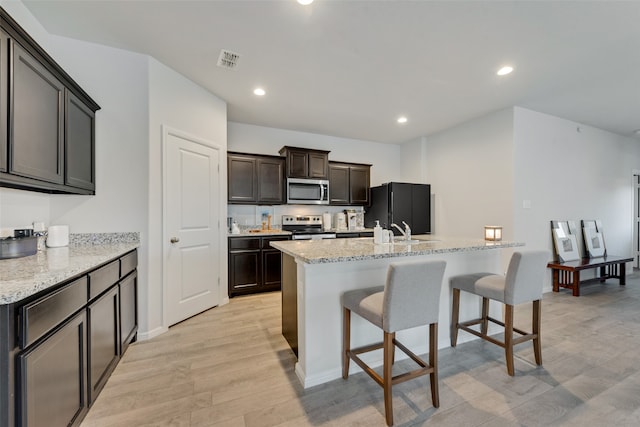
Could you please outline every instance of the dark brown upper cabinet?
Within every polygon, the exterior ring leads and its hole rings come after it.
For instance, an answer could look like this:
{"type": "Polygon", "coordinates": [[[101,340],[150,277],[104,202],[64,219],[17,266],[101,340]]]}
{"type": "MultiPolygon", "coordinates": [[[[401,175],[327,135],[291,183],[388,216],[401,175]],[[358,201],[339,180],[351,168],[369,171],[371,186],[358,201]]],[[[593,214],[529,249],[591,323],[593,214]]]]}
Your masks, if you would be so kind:
{"type": "MultiPolygon", "coordinates": [[[[0,30],[0,111],[8,105],[8,77],[9,63],[8,58],[10,38],[6,32],[0,30]]],[[[7,172],[8,168],[8,132],[7,121],[8,115],[4,111],[0,116],[0,172],[7,172]]]]}
{"type": "Polygon", "coordinates": [[[328,155],[329,151],[316,150],[285,146],[278,152],[286,158],[286,178],[303,178],[324,179],[328,179],[328,155]]]}
{"type": "Polygon", "coordinates": [[[65,100],[65,110],[66,114],[65,125],[65,184],[74,187],[94,191],[95,185],[95,113],[76,96],[67,90],[65,100]]]}
{"type": "Polygon", "coordinates": [[[9,173],[21,176],[58,184],[64,184],[64,141],[63,137],[64,123],[63,101],[65,86],[38,61],[15,41],[12,45],[13,56],[11,104],[10,137],[10,152],[9,173]]]}
{"type": "Polygon", "coordinates": [[[51,193],[86,194],[95,194],[95,113],[100,107],[75,82],[4,10],[0,7],[0,110],[4,112],[0,116],[0,186],[51,193]]]}
{"type": "Polygon", "coordinates": [[[229,152],[227,157],[228,161],[228,202],[232,204],[285,204],[284,191],[284,173],[285,159],[277,156],[268,156],[229,152]]]}
{"type": "Polygon", "coordinates": [[[361,205],[366,206],[370,204],[370,169],[371,165],[337,162],[329,162],[329,193],[331,205],[361,205]]]}

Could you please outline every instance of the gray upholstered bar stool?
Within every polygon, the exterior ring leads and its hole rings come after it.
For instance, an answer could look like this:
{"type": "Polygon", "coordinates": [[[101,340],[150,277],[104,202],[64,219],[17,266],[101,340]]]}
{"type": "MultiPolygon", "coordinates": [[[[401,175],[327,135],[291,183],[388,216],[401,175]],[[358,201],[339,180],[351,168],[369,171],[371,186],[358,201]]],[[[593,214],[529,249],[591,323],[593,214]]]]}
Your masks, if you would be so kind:
{"type": "Polygon", "coordinates": [[[451,346],[456,347],[458,330],[463,330],[504,348],[508,375],[514,376],[513,346],[529,340],[533,341],[535,360],[537,365],[542,365],[541,354],[540,334],[541,314],[541,303],[544,274],[549,257],[549,251],[523,251],[514,253],[511,258],[506,275],[501,275],[490,273],[476,273],[451,277],[450,282],[453,289],[453,302],[451,332],[451,346]],[[480,318],[459,323],[459,303],[461,290],[477,295],[482,296],[482,313],[480,318]],[[528,332],[515,328],[513,324],[514,305],[533,301],[532,320],[532,332],[528,332]],[[489,316],[489,300],[499,301],[505,305],[504,323],[489,316]],[[489,321],[504,327],[504,341],[500,341],[486,334],[489,321]],[[480,324],[480,332],[470,326],[480,324]],[[513,338],[513,332],[520,334],[517,338],[513,338]]]}
{"type": "Polygon", "coordinates": [[[439,305],[442,283],[446,262],[438,260],[394,263],[388,267],[386,284],[382,286],[345,292],[343,296],[343,378],[348,379],[349,361],[353,360],[383,388],[386,420],[388,425],[393,425],[392,394],[392,385],[430,373],[430,379],[433,407],[439,407],[439,399],[437,369],[437,349],[439,305]],[[355,313],[379,327],[383,330],[383,342],[352,349],[350,348],[351,312],[355,313]],[[428,364],[395,339],[395,332],[423,325],[429,325],[429,360],[428,364]],[[421,368],[392,377],[392,368],[396,346],[417,363],[421,368]],[[357,355],[381,348],[383,349],[383,375],[381,376],[361,360],[357,355]]]}

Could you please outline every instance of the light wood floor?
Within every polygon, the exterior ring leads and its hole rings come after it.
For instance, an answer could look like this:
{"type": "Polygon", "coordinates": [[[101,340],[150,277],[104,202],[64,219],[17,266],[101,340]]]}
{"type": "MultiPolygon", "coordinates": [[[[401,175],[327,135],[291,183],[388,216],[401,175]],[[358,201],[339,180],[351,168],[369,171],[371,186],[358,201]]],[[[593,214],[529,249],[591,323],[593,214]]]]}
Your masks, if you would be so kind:
{"type": "MultiPolygon", "coordinates": [[[[228,305],[210,310],[173,327],[161,337],[131,345],[84,421],[82,427],[106,426],[385,426],[382,389],[363,373],[306,390],[302,389],[293,371],[294,357],[280,333],[280,293],[233,298],[228,305]]],[[[544,294],[542,308],[542,347],[543,367],[534,367],[531,343],[516,347],[516,376],[510,378],[506,373],[502,349],[491,344],[475,341],[439,351],[440,373],[440,409],[432,408],[427,376],[394,387],[394,413],[396,425],[477,426],[640,426],[640,277],[636,272],[622,288],[614,279],[603,285],[596,283],[584,287],[580,298],[572,297],[569,291],[544,294]]],[[[527,306],[516,312],[529,315],[527,306]]],[[[400,367],[413,366],[402,360],[400,367]]],[[[515,325],[527,326],[521,321],[515,325]]]]}

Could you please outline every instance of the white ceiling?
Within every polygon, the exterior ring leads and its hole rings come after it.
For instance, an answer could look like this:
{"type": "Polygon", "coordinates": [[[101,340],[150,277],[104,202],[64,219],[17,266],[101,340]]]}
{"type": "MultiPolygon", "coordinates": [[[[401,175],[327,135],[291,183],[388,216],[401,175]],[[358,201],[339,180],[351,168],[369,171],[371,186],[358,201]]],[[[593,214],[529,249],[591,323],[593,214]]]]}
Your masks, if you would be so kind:
{"type": "Polygon", "coordinates": [[[517,105],[625,135],[640,128],[640,1],[357,1],[317,0],[306,8],[294,0],[232,1],[109,1],[25,0],[25,4],[50,33],[149,54],[227,101],[230,121],[388,143],[399,143],[436,132],[496,110],[517,105]],[[241,54],[237,70],[229,71],[215,66],[221,48],[241,54]],[[497,77],[495,71],[504,64],[512,64],[516,70],[508,77],[497,77]],[[258,84],[268,91],[261,99],[251,93],[258,84]],[[409,122],[401,126],[395,122],[398,115],[407,115],[409,122]]]}

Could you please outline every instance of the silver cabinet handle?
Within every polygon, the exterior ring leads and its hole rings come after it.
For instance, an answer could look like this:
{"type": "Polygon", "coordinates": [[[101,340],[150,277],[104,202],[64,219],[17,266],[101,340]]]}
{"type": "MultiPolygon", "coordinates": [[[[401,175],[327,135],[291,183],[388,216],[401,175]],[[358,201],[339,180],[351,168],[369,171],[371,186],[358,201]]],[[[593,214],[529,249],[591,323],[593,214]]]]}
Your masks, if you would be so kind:
{"type": "Polygon", "coordinates": [[[177,243],[181,240],[180,239],[176,237],[172,237],[170,240],[171,243],[177,243]]]}

